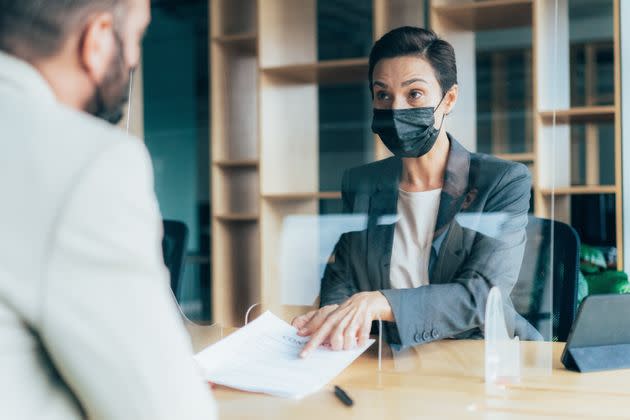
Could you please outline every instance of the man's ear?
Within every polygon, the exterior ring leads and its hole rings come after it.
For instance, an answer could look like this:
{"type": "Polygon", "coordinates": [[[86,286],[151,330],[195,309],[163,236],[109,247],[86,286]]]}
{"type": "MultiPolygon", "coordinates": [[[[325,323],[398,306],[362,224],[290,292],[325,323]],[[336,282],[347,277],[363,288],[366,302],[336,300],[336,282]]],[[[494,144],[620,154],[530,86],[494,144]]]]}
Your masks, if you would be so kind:
{"type": "Polygon", "coordinates": [[[446,115],[450,114],[457,101],[458,98],[459,88],[457,84],[454,84],[449,90],[446,94],[444,101],[445,107],[444,112],[446,115]]]}
{"type": "Polygon", "coordinates": [[[101,81],[105,76],[110,64],[116,47],[114,33],[114,19],[112,13],[101,13],[92,17],[85,27],[79,46],[79,59],[82,66],[92,80],[97,81],[101,81]]]}

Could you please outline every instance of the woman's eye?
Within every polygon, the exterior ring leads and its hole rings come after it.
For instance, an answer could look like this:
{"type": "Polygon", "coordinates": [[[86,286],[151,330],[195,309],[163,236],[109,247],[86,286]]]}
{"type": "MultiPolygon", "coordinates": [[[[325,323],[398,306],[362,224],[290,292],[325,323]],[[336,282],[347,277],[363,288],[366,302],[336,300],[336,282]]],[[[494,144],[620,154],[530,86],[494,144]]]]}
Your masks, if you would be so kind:
{"type": "Polygon", "coordinates": [[[414,99],[415,100],[422,98],[423,95],[422,92],[418,91],[412,91],[410,94],[410,98],[414,99]]]}
{"type": "Polygon", "coordinates": [[[386,92],[380,91],[381,92],[377,92],[376,96],[378,100],[386,100],[390,97],[389,96],[386,92]]]}

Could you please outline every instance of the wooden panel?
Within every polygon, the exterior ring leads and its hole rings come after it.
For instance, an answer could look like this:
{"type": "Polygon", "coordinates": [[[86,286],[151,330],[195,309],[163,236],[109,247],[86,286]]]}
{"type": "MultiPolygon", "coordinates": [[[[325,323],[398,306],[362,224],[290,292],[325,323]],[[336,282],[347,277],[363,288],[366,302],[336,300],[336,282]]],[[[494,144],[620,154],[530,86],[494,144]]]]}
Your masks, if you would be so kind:
{"type": "Polygon", "coordinates": [[[424,8],[422,2],[415,0],[373,0],[374,20],[374,26],[373,31],[375,39],[378,39],[391,30],[403,26],[407,26],[424,27],[426,18],[424,8]]]}
{"type": "Polygon", "coordinates": [[[534,9],[536,22],[534,29],[536,83],[535,84],[537,102],[536,106],[538,111],[565,109],[570,109],[570,73],[569,68],[570,62],[568,5],[567,0],[558,0],[558,24],[556,28],[555,9],[555,1],[536,0],[534,9]]]}
{"type": "MultiPolygon", "coordinates": [[[[555,111],[555,117],[558,124],[576,123],[583,122],[598,122],[613,121],[615,116],[615,106],[587,106],[585,107],[575,107],[567,109],[559,109],[555,111]]],[[[539,113],[545,124],[553,124],[554,111],[543,111],[539,113]]]]}
{"type": "Polygon", "coordinates": [[[245,313],[249,306],[261,301],[259,278],[260,277],[259,228],[257,223],[213,223],[213,320],[219,324],[239,326],[243,324],[245,313]]]}
{"type": "Polygon", "coordinates": [[[259,218],[258,214],[253,213],[249,214],[245,213],[227,213],[223,214],[218,214],[214,217],[219,221],[228,223],[231,222],[253,222],[251,223],[258,222],[259,218]]]}
{"type": "Polygon", "coordinates": [[[239,50],[248,55],[255,55],[257,51],[257,45],[258,39],[256,33],[242,33],[244,34],[228,35],[218,36],[213,38],[213,41],[225,47],[231,47],[239,50]]]}
{"type": "Polygon", "coordinates": [[[277,80],[285,79],[293,82],[327,84],[341,84],[368,80],[368,58],[360,58],[358,59],[353,59],[322,61],[315,63],[270,67],[263,69],[264,74],[277,80]]]}
{"type": "Polygon", "coordinates": [[[612,185],[608,186],[592,185],[586,186],[578,186],[560,187],[553,189],[545,188],[541,189],[542,195],[550,195],[555,194],[556,196],[565,195],[574,195],[597,194],[614,194],[616,191],[616,186],[612,185]]]}
{"type": "Polygon", "coordinates": [[[244,159],[246,160],[222,160],[213,162],[214,165],[220,168],[257,168],[260,162],[256,159],[248,159],[250,160],[244,159]]]}
{"type": "Polygon", "coordinates": [[[318,132],[318,93],[316,85],[278,83],[263,74],[261,94],[261,186],[263,194],[280,193],[318,192],[318,132]]]}
{"type": "Polygon", "coordinates": [[[256,8],[257,0],[211,0],[211,19],[212,35],[215,37],[255,32],[256,28],[256,20],[257,10],[256,8]]]}
{"type": "Polygon", "coordinates": [[[316,0],[259,0],[259,9],[260,63],[263,68],[297,64],[313,63],[317,61],[316,22],[316,0]]]}
{"type": "Polygon", "coordinates": [[[250,214],[254,214],[258,213],[259,194],[259,175],[256,168],[224,168],[214,172],[214,176],[213,185],[215,189],[214,194],[213,209],[216,214],[243,213],[250,214]]]}
{"type": "Polygon", "coordinates": [[[212,107],[213,111],[212,136],[213,146],[213,158],[218,161],[229,160],[258,159],[258,145],[257,82],[257,59],[255,55],[245,54],[241,51],[223,46],[215,42],[212,47],[213,59],[212,107]]]}
{"type": "Polygon", "coordinates": [[[535,153],[507,153],[503,154],[495,154],[495,156],[501,159],[518,162],[535,162],[536,158],[535,153]]]}
{"type": "Polygon", "coordinates": [[[213,320],[219,324],[242,325],[245,312],[251,304],[260,301],[260,229],[258,225],[260,178],[258,172],[259,146],[258,129],[258,77],[256,0],[211,0],[212,42],[212,88],[212,199],[213,207],[212,230],[212,304],[213,320]]]}
{"type": "Polygon", "coordinates": [[[557,17],[556,16],[556,3],[543,0],[534,0],[533,19],[533,44],[535,132],[534,151],[537,157],[534,177],[536,186],[535,190],[536,216],[549,218],[553,217],[566,222],[570,222],[570,199],[546,195],[542,193],[553,188],[565,188],[571,185],[571,176],[570,159],[562,159],[561,156],[570,156],[571,145],[570,138],[570,128],[567,122],[556,121],[556,127],[545,123],[543,110],[562,109],[570,109],[570,72],[568,4],[566,0],[558,0],[557,17]]]}
{"type": "Polygon", "coordinates": [[[287,193],[265,194],[263,198],[274,201],[291,201],[310,200],[314,199],[321,200],[333,200],[341,198],[341,192],[319,192],[315,193],[287,193]]]}
{"type": "Polygon", "coordinates": [[[434,10],[441,18],[462,29],[471,30],[479,30],[509,28],[523,26],[527,26],[532,24],[532,0],[487,0],[485,1],[471,1],[463,3],[443,2],[435,2],[434,10]]]}

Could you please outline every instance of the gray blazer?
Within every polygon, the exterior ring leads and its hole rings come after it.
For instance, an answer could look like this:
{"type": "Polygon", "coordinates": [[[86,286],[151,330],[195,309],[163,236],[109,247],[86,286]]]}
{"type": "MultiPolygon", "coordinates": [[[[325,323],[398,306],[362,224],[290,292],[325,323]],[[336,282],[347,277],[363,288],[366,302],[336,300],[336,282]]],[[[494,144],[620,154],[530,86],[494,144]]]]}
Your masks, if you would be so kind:
{"type": "Polygon", "coordinates": [[[450,149],[435,231],[435,238],[445,235],[429,276],[430,285],[411,289],[391,289],[389,276],[395,223],[399,185],[402,168],[402,159],[394,157],[345,171],[342,183],[343,212],[368,215],[368,226],[366,230],[343,234],[336,245],[322,279],[320,306],[341,302],[357,292],[380,290],[390,302],[396,322],[386,326],[387,341],[409,346],[447,337],[464,338],[479,338],[483,336],[486,298],[491,287],[499,286],[504,299],[508,330],[523,339],[541,339],[540,334],[513,310],[509,295],[519,275],[526,240],[525,231],[530,200],[531,178],[526,165],[506,161],[484,154],[471,153],[449,135],[450,149]],[[492,236],[483,233],[468,224],[465,228],[455,217],[459,213],[468,213],[473,216],[482,213],[503,213],[509,216],[500,226],[500,234],[492,236]]]}

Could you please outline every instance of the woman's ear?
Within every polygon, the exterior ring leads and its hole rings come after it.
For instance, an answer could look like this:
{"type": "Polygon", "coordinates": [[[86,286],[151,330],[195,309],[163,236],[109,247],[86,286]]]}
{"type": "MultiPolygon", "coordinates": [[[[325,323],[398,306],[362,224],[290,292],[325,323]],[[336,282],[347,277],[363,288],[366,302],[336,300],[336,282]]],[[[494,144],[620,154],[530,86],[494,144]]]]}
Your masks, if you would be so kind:
{"type": "Polygon", "coordinates": [[[458,98],[459,88],[457,84],[454,84],[449,90],[446,94],[444,100],[444,113],[449,116],[456,103],[458,98]]]}

